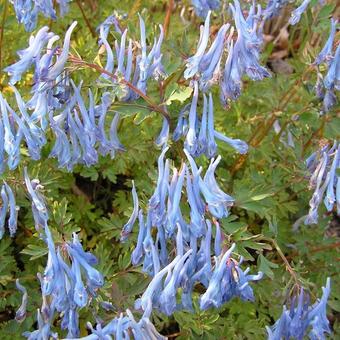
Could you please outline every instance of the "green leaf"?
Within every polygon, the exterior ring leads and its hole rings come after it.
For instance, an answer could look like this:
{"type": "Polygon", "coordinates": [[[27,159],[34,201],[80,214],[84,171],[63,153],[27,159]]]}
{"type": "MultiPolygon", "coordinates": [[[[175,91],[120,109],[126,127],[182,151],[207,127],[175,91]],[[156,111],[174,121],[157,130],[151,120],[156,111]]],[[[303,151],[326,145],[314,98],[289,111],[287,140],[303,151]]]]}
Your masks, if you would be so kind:
{"type": "Polygon", "coordinates": [[[176,83],[176,87],[177,87],[171,94],[166,101],[166,104],[169,105],[173,102],[171,101],[178,101],[182,103],[189,98],[190,98],[193,90],[191,87],[178,86],[176,83]]]}
{"type": "Polygon", "coordinates": [[[258,258],[259,271],[261,271],[266,275],[273,280],[274,278],[274,272],[270,269],[273,268],[278,268],[278,265],[269,261],[261,254],[260,254],[258,258]]]}
{"type": "Polygon", "coordinates": [[[30,260],[32,261],[48,254],[48,250],[47,247],[43,247],[32,244],[30,244],[20,252],[23,254],[32,256],[31,257],[30,260]]]}

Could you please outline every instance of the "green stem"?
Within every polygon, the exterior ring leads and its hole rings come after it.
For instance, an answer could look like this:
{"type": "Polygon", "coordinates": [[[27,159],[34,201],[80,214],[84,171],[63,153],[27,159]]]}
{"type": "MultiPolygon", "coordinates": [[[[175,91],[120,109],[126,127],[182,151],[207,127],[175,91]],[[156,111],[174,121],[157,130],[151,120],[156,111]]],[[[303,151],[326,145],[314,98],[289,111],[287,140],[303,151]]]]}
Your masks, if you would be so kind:
{"type": "Polygon", "coordinates": [[[3,52],[2,54],[3,49],[2,49],[4,34],[4,28],[7,16],[8,6],[8,0],[5,0],[4,3],[3,15],[2,17],[0,38],[0,82],[1,80],[2,66],[3,56],[3,52]]]}

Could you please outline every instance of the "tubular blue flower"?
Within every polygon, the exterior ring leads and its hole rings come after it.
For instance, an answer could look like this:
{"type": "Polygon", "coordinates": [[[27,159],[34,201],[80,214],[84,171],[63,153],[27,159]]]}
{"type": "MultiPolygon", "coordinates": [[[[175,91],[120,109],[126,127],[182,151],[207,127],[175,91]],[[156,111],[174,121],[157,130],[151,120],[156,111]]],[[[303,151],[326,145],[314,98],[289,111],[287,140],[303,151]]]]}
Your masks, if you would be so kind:
{"type": "Polygon", "coordinates": [[[145,30],[145,25],[144,21],[139,14],[140,30],[141,35],[140,39],[141,53],[140,57],[138,61],[139,71],[139,78],[137,84],[137,88],[146,94],[147,86],[147,80],[152,76],[157,80],[158,80],[165,75],[164,68],[162,64],[162,60],[161,47],[164,35],[163,27],[160,24],[160,35],[157,41],[155,40],[154,44],[149,53],[147,53],[146,37],[145,30]]]}
{"type": "Polygon", "coordinates": [[[156,299],[157,299],[159,295],[158,295],[161,290],[162,282],[163,277],[170,271],[171,271],[180,260],[181,256],[176,256],[174,260],[167,265],[166,267],[161,270],[155,275],[143,294],[141,298],[137,299],[135,303],[135,308],[139,309],[140,307],[145,312],[149,310],[155,300],[156,299]]]}
{"type": "Polygon", "coordinates": [[[194,91],[191,105],[189,115],[189,127],[188,132],[186,136],[185,147],[190,153],[191,154],[195,154],[196,152],[197,146],[196,125],[197,120],[197,116],[196,109],[197,111],[198,91],[198,84],[196,80],[194,83],[194,91]]]}
{"type": "Polygon", "coordinates": [[[107,39],[111,26],[113,25],[116,32],[120,34],[122,34],[121,28],[120,28],[118,18],[113,14],[109,16],[98,26],[97,31],[99,27],[100,33],[100,37],[99,44],[106,44],[103,42],[103,38],[104,36],[105,40],[107,39]],[[101,31],[102,29],[102,33],[101,31]]]}
{"type": "MultiPolygon", "coordinates": [[[[105,28],[102,24],[100,27],[100,36],[101,42],[105,47],[107,58],[106,63],[105,70],[111,73],[113,72],[114,64],[114,57],[113,52],[106,38],[107,36],[108,35],[104,33],[105,28]]],[[[106,74],[101,74],[101,78],[102,76],[104,79],[108,79],[112,78],[108,75],[106,74]]]]}
{"type": "Polygon", "coordinates": [[[38,180],[30,180],[28,176],[27,168],[25,166],[24,173],[25,183],[32,202],[32,209],[35,222],[35,226],[38,231],[41,227],[46,229],[48,218],[48,212],[42,196],[38,190],[43,187],[40,185],[38,180]]]}
{"type": "Polygon", "coordinates": [[[213,10],[217,10],[220,6],[220,0],[192,0],[192,5],[193,5],[197,16],[204,18],[208,15],[209,11],[213,10]]]}
{"type": "Polygon", "coordinates": [[[205,153],[207,148],[207,110],[208,112],[207,105],[207,99],[205,94],[203,94],[203,109],[200,128],[198,136],[198,144],[196,154],[199,155],[205,153]]]}
{"type": "Polygon", "coordinates": [[[235,247],[234,243],[227,252],[223,256],[219,262],[216,262],[215,268],[213,272],[210,280],[209,285],[205,293],[201,296],[200,301],[200,309],[204,310],[213,306],[218,307],[222,305],[222,297],[221,286],[223,275],[225,274],[226,264],[227,260],[230,258],[231,254],[235,247]]]}
{"type": "Polygon", "coordinates": [[[338,45],[333,58],[329,64],[328,68],[328,72],[324,78],[324,85],[327,90],[331,90],[334,88],[339,91],[340,89],[340,66],[337,65],[340,65],[340,45],[338,45]]]}
{"type": "Polygon", "coordinates": [[[2,115],[2,119],[4,128],[4,149],[8,156],[7,164],[10,170],[12,170],[16,168],[20,160],[20,145],[22,137],[22,133],[19,129],[15,134],[13,131],[14,129],[13,122],[10,122],[8,115],[8,105],[6,101],[0,93],[0,110],[2,115]]]}
{"type": "Polygon", "coordinates": [[[26,313],[28,298],[28,294],[26,288],[22,285],[20,284],[19,279],[16,279],[16,286],[19,291],[23,294],[21,304],[18,310],[16,311],[15,320],[20,323],[24,321],[26,317],[26,313]]]}
{"type": "Polygon", "coordinates": [[[291,25],[295,25],[300,21],[302,13],[305,12],[311,0],[303,0],[302,4],[292,12],[291,16],[289,20],[289,22],[291,25]]]}
{"type": "Polygon", "coordinates": [[[201,28],[201,33],[200,40],[198,45],[197,50],[195,55],[187,59],[187,67],[184,73],[185,80],[191,78],[198,72],[200,63],[204,55],[208,42],[209,38],[209,34],[210,18],[211,12],[209,11],[206,17],[204,26],[202,27],[201,28]]]}
{"type": "Polygon", "coordinates": [[[215,220],[214,222],[216,229],[215,239],[214,244],[214,248],[215,256],[220,256],[220,255],[222,251],[222,235],[220,226],[218,222],[218,221],[215,220]]]}
{"type": "Polygon", "coordinates": [[[278,15],[281,9],[288,1],[289,0],[269,0],[265,9],[263,12],[264,18],[266,20],[278,15]]]}
{"type": "Polygon", "coordinates": [[[170,235],[172,235],[174,231],[176,224],[178,220],[178,215],[180,208],[181,193],[184,181],[184,179],[186,171],[186,166],[184,163],[183,166],[177,180],[172,199],[170,198],[170,194],[169,196],[169,202],[171,199],[171,209],[169,210],[168,211],[168,219],[166,227],[166,232],[170,235]]]}
{"type": "Polygon", "coordinates": [[[5,223],[8,207],[9,200],[5,185],[2,185],[1,190],[1,195],[2,203],[0,211],[0,238],[1,240],[3,236],[5,231],[5,223]]]}
{"type": "Polygon", "coordinates": [[[339,166],[339,145],[336,140],[331,148],[328,144],[318,151],[312,154],[305,162],[310,173],[309,186],[315,190],[310,201],[310,209],[305,222],[306,225],[310,224],[317,223],[318,219],[318,210],[325,192],[324,203],[328,211],[332,211],[335,203],[338,205],[338,199],[337,186],[339,181],[339,177],[336,173],[336,170],[339,166]]]}
{"type": "Polygon", "coordinates": [[[43,26],[37,33],[35,37],[31,36],[30,40],[29,47],[24,50],[20,52],[20,60],[14,64],[7,67],[3,70],[10,75],[10,83],[14,84],[20,80],[23,73],[29,69],[32,64],[33,64],[43,48],[47,42],[54,34],[48,32],[49,28],[47,26],[43,26]]]}
{"type": "Polygon", "coordinates": [[[18,212],[19,208],[16,204],[14,195],[12,190],[8,184],[4,181],[4,184],[6,189],[7,195],[9,202],[9,206],[10,216],[8,220],[8,226],[11,238],[12,236],[13,238],[17,230],[17,224],[18,212]]]}
{"type": "Polygon", "coordinates": [[[217,156],[216,160],[212,159],[203,181],[204,185],[200,184],[200,188],[208,204],[209,211],[217,218],[222,218],[224,215],[225,217],[229,215],[228,208],[233,205],[234,199],[230,196],[222,191],[218,185],[215,178],[215,171],[217,166],[221,159],[221,156],[217,156]]]}
{"type": "Polygon", "coordinates": [[[56,20],[56,13],[53,7],[53,1],[51,0],[34,0],[35,5],[40,12],[47,18],[52,18],[50,19],[56,20]]]}
{"type": "Polygon", "coordinates": [[[222,133],[215,131],[214,132],[214,136],[218,139],[228,144],[241,154],[246,154],[248,151],[248,145],[246,142],[239,139],[233,139],[223,135],[222,133]]]}
{"type": "Polygon", "coordinates": [[[337,99],[333,89],[329,90],[330,89],[327,89],[324,96],[323,103],[323,107],[325,112],[331,111],[329,110],[337,103],[337,99]]]}
{"type": "Polygon", "coordinates": [[[228,99],[235,100],[240,96],[241,92],[242,83],[241,79],[242,75],[242,71],[234,56],[234,44],[232,40],[228,46],[228,51],[229,51],[225,66],[223,75],[220,82],[220,90],[221,90],[220,94],[221,102],[226,104],[228,99]]]}
{"type": "MultiPolygon", "coordinates": [[[[2,141],[0,144],[0,175],[4,172],[5,168],[5,157],[4,140],[4,128],[2,120],[0,118],[0,141],[2,141]]],[[[0,108],[0,113],[1,111],[1,106],[0,108]]]]}
{"type": "Polygon", "coordinates": [[[176,309],[177,304],[176,301],[176,294],[178,283],[178,278],[181,270],[185,262],[188,258],[192,252],[191,248],[183,255],[179,255],[181,259],[177,262],[172,271],[170,280],[169,281],[160,294],[157,303],[159,306],[160,310],[169,316],[169,315],[173,314],[176,309]]]}
{"type": "Polygon", "coordinates": [[[165,206],[165,200],[167,192],[166,187],[164,183],[168,184],[169,179],[167,175],[166,177],[167,172],[165,172],[164,161],[164,157],[166,152],[168,151],[169,147],[164,147],[158,159],[158,177],[155,191],[149,200],[149,208],[151,216],[152,223],[156,225],[163,220],[164,210],[162,207],[165,206]]]}
{"type": "Polygon", "coordinates": [[[141,261],[144,253],[143,244],[144,239],[146,235],[146,229],[142,210],[140,210],[138,215],[139,223],[139,231],[137,240],[137,244],[131,255],[131,261],[134,266],[138,265],[141,261]]]}
{"type": "Polygon", "coordinates": [[[206,154],[208,158],[213,158],[216,153],[217,145],[215,141],[214,128],[214,112],[212,95],[213,94],[209,93],[209,100],[208,119],[208,138],[207,145],[206,154]]]}
{"type": "Polygon", "coordinates": [[[189,170],[187,170],[186,179],[187,179],[186,186],[187,198],[190,208],[190,226],[192,234],[194,234],[196,238],[197,237],[201,236],[203,234],[204,230],[204,218],[198,206],[197,205],[197,201],[195,198],[193,187],[193,184],[191,179],[189,170]]]}
{"type": "Polygon", "coordinates": [[[59,5],[59,8],[60,14],[62,17],[67,13],[69,9],[69,5],[67,4],[71,1],[69,0],[56,0],[59,5]]]}
{"type": "MultiPolygon", "coordinates": [[[[51,129],[55,135],[55,143],[48,157],[58,157],[58,167],[65,167],[69,165],[71,159],[71,155],[70,144],[68,140],[67,136],[63,128],[60,126],[65,123],[65,115],[63,114],[58,117],[53,117],[50,111],[50,125],[51,129]]],[[[70,135],[73,136],[73,134],[70,135]]],[[[72,136],[71,139],[72,141],[72,136]]]]}
{"type": "Polygon", "coordinates": [[[330,33],[325,45],[321,51],[316,58],[314,64],[319,65],[323,62],[326,61],[328,64],[332,59],[332,51],[336,30],[337,20],[331,18],[331,28],[330,33]]]}
{"type": "Polygon", "coordinates": [[[138,215],[139,205],[138,201],[138,197],[135,186],[134,181],[132,181],[132,186],[133,206],[133,211],[127,223],[125,224],[121,233],[121,241],[125,241],[130,233],[131,233],[133,226],[135,223],[138,215]]]}
{"type": "Polygon", "coordinates": [[[162,128],[160,133],[155,142],[155,144],[159,147],[163,146],[161,145],[166,145],[168,141],[169,135],[169,129],[170,129],[168,120],[164,117],[163,118],[162,128]]]}
{"type": "Polygon", "coordinates": [[[55,80],[63,71],[65,66],[65,64],[68,58],[69,49],[70,45],[70,40],[72,32],[77,24],[77,21],[74,21],[71,25],[66,32],[62,51],[54,65],[50,67],[50,68],[46,77],[47,78],[41,79],[46,82],[55,80]]]}
{"type": "Polygon", "coordinates": [[[85,306],[86,306],[88,299],[88,295],[87,293],[81,277],[80,265],[76,257],[72,257],[72,271],[75,278],[74,295],[74,301],[77,306],[81,308],[85,306]]]}
{"type": "Polygon", "coordinates": [[[217,34],[215,39],[210,48],[207,52],[203,57],[199,65],[199,70],[201,74],[199,80],[200,89],[203,91],[207,91],[212,85],[218,81],[220,74],[220,64],[224,48],[224,42],[226,33],[230,26],[229,24],[224,24],[226,25],[222,25],[217,34]]]}
{"type": "Polygon", "coordinates": [[[187,117],[190,110],[190,104],[186,104],[181,110],[179,114],[177,124],[175,130],[174,130],[172,139],[176,142],[177,141],[183,136],[184,136],[187,134],[188,126],[187,117]]]}
{"type": "Polygon", "coordinates": [[[72,243],[70,244],[69,245],[89,264],[92,265],[97,265],[98,263],[98,259],[93,254],[89,252],[85,252],[80,242],[77,234],[73,232],[72,237],[72,243]]]}
{"type": "Polygon", "coordinates": [[[70,255],[79,262],[80,266],[83,268],[85,276],[86,276],[88,285],[89,285],[91,289],[95,289],[99,288],[103,285],[104,281],[103,276],[99,271],[94,268],[89,264],[87,259],[86,259],[82,256],[80,256],[78,252],[76,252],[73,248],[69,246],[68,248],[70,255]]]}
{"type": "Polygon", "coordinates": [[[340,144],[334,154],[332,164],[327,176],[329,178],[326,193],[326,195],[324,199],[324,203],[326,207],[329,212],[333,210],[334,203],[336,202],[335,191],[335,182],[340,181],[339,176],[336,175],[336,169],[340,168],[340,144]]]}

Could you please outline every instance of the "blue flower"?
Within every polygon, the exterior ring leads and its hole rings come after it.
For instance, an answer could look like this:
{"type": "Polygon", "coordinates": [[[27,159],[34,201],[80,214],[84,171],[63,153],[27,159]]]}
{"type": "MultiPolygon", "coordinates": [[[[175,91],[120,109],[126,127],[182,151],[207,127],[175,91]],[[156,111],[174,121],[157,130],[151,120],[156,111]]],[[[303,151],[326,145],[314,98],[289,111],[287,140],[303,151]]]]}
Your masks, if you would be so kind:
{"type": "Polygon", "coordinates": [[[137,218],[138,214],[139,207],[138,198],[135,186],[134,181],[132,181],[132,190],[133,202],[134,208],[133,206],[133,211],[127,223],[125,224],[121,233],[121,241],[127,240],[126,239],[131,232],[137,218]]]}
{"type": "Polygon", "coordinates": [[[279,340],[283,338],[287,339],[289,338],[302,339],[307,336],[307,332],[311,327],[311,329],[308,335],[310,339],[316,340],[317,339],[325,339],[324,333],[330,333],[329,322],[326,313],[326,306],[330,291],[330,278],[327,279],[326,287],[323,287],[323,294],[321,300],[316,301],[313,305],[310,305],[309,298],[305,299],[305,295],[303,289],[301,288],[297,296],[292,299],[291,306],[288,311],[284,305],[281,316],[272,327],[266,327],[268,334],[268,340],[279,340]]]}
{"type": "Polygon", "coordinates": [[[1,240],[3,236],[5,231],[5,223],[8,207],[9,200],[8,197],[7,191],[5,185],[2,185],[1,190],[1,197],[2,203],[0,211],[0,238],[1,240]]]}
{"type": "Polygon", "coordinates": [[[43,26],[37,33],[35,37],[31,36],[28,48],[19,52],[20,60],[14,64],[5,68],[4,71],[10,75],[10,83],[13,84],[21,80],[21,77],[24,72],[28,70],[38,57],[47,42],[54,34],[48,32],[49,28],[47,26],[43,26]]]}
{"type": "Polygon", "coordinates": [[[189,115],[189,126],[188,131],[186,136],[185,147],[190,153],[191,154],[196,154],[196,150],[198,146],[197,143],[197,135],[196,131],[197,117],[197,113],[198,89],[198,84],[196,80],[194,83],[194,91],[191,105],[189,115]]]}
{"type": "Polygon", "coordinates": [[[70,40],[72,32],[77,24],[77,21],[74,21],[71,25],[66,32],[64,42],[63,48],[61,53],[58,57],[56,61],[49,69],[46,78],[41,79],[41,80],[46,82],[50,81],[54,81],[64,70],[65,64],[67,62],[70,44],[70,40]]]}
{"type": "Polygon", "coordinates": [[[222,293],[221,289],[222,279],[225,274],[226,268],[226,263],[235,247],[234,243],[227,252],[223,256],[220,261],[216,262],[214,272],[213,270],[212,276],[209,282],[209,285],[205,293],[201,296],[200,301],[200,309],[204,310],[212,306],[219,307],[222,305],[222,293]]]}
{"type": "Polygon", "coordinates": [[[304,223],[307,225],[317,223],[318,219],[318,210],[323,198],[325,191],[324,203],[328,211],[332,211],[335,203],[338,205],[338,189],[339,177],[336,173],[336,170],[339,166],[339,147],[338,142],[334,142],[332,148],[327,145],[317,152],[312,154],[306,161],[307,167],[311,175],[310,174],[309,186],[315,190],[309,203],[310,209],[304,223]]]}
{"type": "Polygon", "coordinates": [[[8,221],[8,226],[11,238],[12,236],[13,238],[17,230],[17,226],[18,212],[19,208],[16,204],[14,195],[12,190],[8,184],[4,181],[4,183],[6,190],[9,203],[9,207],[10,215],[8,221]]]}
{"type": "Polygon", "coordinates": [[[325,61],[328,63],[332,60],[332,54],[333,44],[335,36],[336,30],[337,20],[331,18],[331,28],[330,33],[325,45],[321,51],[316,58],[314,64],[318,65],[325,61]]]}
{"type": "Polygon", "coordinates": [[[43,198],[39,191],[42,187],[37,180],[30,180],[28,176],[27,168],[25,166],[24,172],[25,183],[29,194],[32,201],[32,207],[33,215],[35,222],[35,226],[38,231],[41,228],[47,228],[48,214],[47,208],[43,198]]]}
{"type": "Polygon", "coordinates": [[[302,13],[306,11],[306,9],[308,6],[311,0],[303,0],[303,1],[300,6],[293,11],[289,20],[289,23],[292,25],[296,25],[300,20],[302,13]]]}
{"type": "Polygon", "coordinates": [[[209,13],[209,11],[213,10],[217,10],[220,6],[220,0],[192,0],[192,4],[194,7],[196,14],[197,15],[203,18],[205,18],[209,13]]]}
{"type": "Polygon", "coordinates": [[[23,294],[22,299],[21,305],[17,311],[16,310],[15,320],[18,322],[22,322],[25,320],[26,316],[26,311],[28,299],[28,294],[26,288],[22,285],[20,284],[19,279],[16,279],[16,286],[19,291],[23,294]]]}
{"type": "Polygon", "coordinates": [[[195,55],[187,59],[187,67],[184,73],[184,77],[187,79],[191,78],[198,72],[200,63],[203,57],[208,43],[209,37],[209,32],[210,18],[211,12],[209,11],[206,17],[205,22],[203,28],[201,28],[201,34],[199,42],[196,53],[195,55]]]}

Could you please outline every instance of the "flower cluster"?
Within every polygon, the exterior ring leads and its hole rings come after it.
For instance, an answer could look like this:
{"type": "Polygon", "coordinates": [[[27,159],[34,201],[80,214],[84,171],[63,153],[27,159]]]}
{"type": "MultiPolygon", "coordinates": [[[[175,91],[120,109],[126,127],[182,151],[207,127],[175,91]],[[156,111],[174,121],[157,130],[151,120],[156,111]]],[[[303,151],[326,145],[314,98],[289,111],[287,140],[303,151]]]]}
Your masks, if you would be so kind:
{"type": "Polygon", "coordinates": [[[131,257],[133,265],[143,264],[143,271],[154,277],[141,298],[136,301],[135,308],[140,309],[149,314],[152,309],[157,309],[170,316],[174,311],[184,309],[192,310],[192,294],[196,284],[201,284],[206,288],[206,292],[200,296],[200,308],[204,310],[211,307],[219,307],[236,295],[244,300],[254,300],[253,292],[248,282],[261,279],[262,273],[255,275],[248,275],[249,268],[244,272],[240,267],[242,259],[238,262],[230,257],[236,245],[234,243],[227,252],[223,246],[222,234],[218,220],[229,215],[228,209],[233,203],[233,198],[221,190],[216,181],[214,173],[220,159],[212,160],[203,178],[201,176],[202,168],[199,169],[187,150],[183,149],[189,161],[191,172],[184,162],[179,170],[173,168],[173,174],[170,178],[170,162],[163,159],[168,148],[164,148],[158,160],[158,177],[156,190],[149,201],[146,222],[142,210],[138,211],[138,200],[135,188],[133,185],[134,210],[131,217],[122,232],[122,240],[125,240],[138,216],[139,224],[138,241],[131,257]],[[181,209],[182,191],[185,188],[190,210],[188,222],[181,209]],[[176,244],[176,256],[172,261],[167,247],[168,239],[176,244]],[[212,220],[215,227],[215,240],[213,240],[212,222],[204,217],[206,213],[212,216],[212,220]],[[177,304],[177,296],[181,291],[181,303],[177,304]]]}
{"type": "Polygon", "coordinates": [[[242,154],[247,153],[248,149],[247,143],[238,139],[233,139],[226,136],[214,129],[214,110],[212,94],[209,92],[209,101],[204,93],[203,95],[203,110],[200,121],[199,119],[197,110],[198,94],[198,85],[197,81],[194,81],[194,91],[191,106],[186,105],[181,111],[179,115],[176,127],[173,134],[173,140],[175,141],[179,140],[182,136],[185,136],[185,147],[193,157],[197,157],[204,153],[209,158],[215,157],[217,146],[215,139],[218,139],[226,143],[242,154]]]}
{"type": "Polygon", "coordinates": [[[100,26],[100,42],[105,48],[107,56],[105,70],[107,73],[102,74],[101,77],[109,80],[119,88],[120,92],[118,95],[119,101],[131,101],[139,98],[139,94],[134,91],[132,86],[136,88],[144,94],[147,92],[147,80],[151,77],[157,80],[164,76],[165,72],[162,63],[162,57],[161,48],[164,34],[162,26],[160,24],[160,34],[158,39],[154,41],[152,48],[148,51],[146,40],[145,23],[140,15],[140,41],[138,44],[140,47],[140,52],[134,56],[133,40],[129,40],[127,51],[126,50],[127,28],[121,35],[120,44],[115,40],[115,55],[113,52],[107,38],[108,31],[105,22],[100,26]],[[122,84],[122,80],[131,84],[129,87],[126,83],[122,84]],[[115,67],[114,62],[115,58],[117,62],[115,67]]]}
{"type": "Polygon", "coordinates": [[[228,100],[235,100],[240,96],[243,76],[246,75],[253,80],[261,80],[266,77],[271,77],[267,69],[260,65],[259,61],[260,53],[260,49],[263,41],[262,32],[262,27],[264,22],[264,18],[261,12],[261,7],[254,4],[251,7],[246,18],[243,15],[240,4],[238,0],[234,0],[234,5],[230,3],[230,8],[232,12],[237,33],[237,38],[234,44],[233,37],[234,29],[232,28],[227,39],[225,39],[227,31],[231,25],[226,24],[222,26],[217,34],[215,39],[206,53],[209,37],[210,11],[207,15],[204,26],[201,30],[201,34],[196,54],[187,60],[187,68],[184,74],[186,79],[194,77],[198,79],[202,90],[207,91],[214,84],[219,82],[220,86],[220,97],[223,104],[227,104],[228,100]],[[225,46],[226,45],[228,53],[223,71],[220,70],[225,46]]]}
{"type": "MultiPolygon", "coordinates": [[[[97,259],[93,254],[84,251],[76,233],[74,233],[72,242],[66,242],[60,245],[56,246],[47,223],[48,219],[48,214],[46,206],[40,191],[41,187],[38,180],[30,180],[25,168],[25,180],[32,203],[32,209],[36,227],[41,231],[40,235],[45,242],[48,248],[48,258],[46,267],[43,274],[39,274],[43,303],[37,315],[38,323],[38,330],[31,332],[26,332],[24,335],[29,339],[36,339],[53,337],[51,330],[51,326],[55,314],[59,312],[62,317],[61,328],[68,330],[68,337],[73,338],[79,336],[78,314],[78,310],[86,306],[89,302],[89,297],[96,297],[96,292],[103,284],[103,275],[93,267],[98,263],[97,259]]],[[[20,314],[24,314],[24,306],[20,314]]]]}
{"type": "Polygon", "coordinates": [[[288,2],[290,0],[269,0],[266,7],[263,12],[265,18],[268,19],[269,19],[278,15],[280,12],[283,6],[285,6],[288,2]]]}
{"type": "Polygon", "coordinates": [[[193,5],[197,16],[204,18],[206,17],[209,11],[215,10],[219,9],[220,5],[220,0],[192,0],[192,5],[193,5]]]}
{"type": "Polygon", "coordinates": [[[326,287],[322,287],[323,293],[322,298],[318,300],[312,305],[310,305],[310,299],[308,295],[304,294],[304,290],[301,288],[299,294],[292,299],[290,308],[289,310],[284,306],[282,315],[281,316],[272,327],[267,327],[268,336],[268,340],[292,339],[290,338],[299,339],[303,339],[309,329],[311,329],[308,335],[310,339],[314,340],[319,339],[325,339],[324,333],[330,333],[329,321],[327,320],[326,309],[327,302],[330,292],[330,278],[327,279],[326,287]]]}
{"type": "Polygon", "coordinates": [[[336,204],[337,213],[340,214],[340,182],[339,175],[337,172],[340,167],[340,144],[336,140],[332,146],[328,145],[325,146],[318,151],[313,153],[306,161],[307,168],[310,173],[310,178],[309,183],[310,187],[314,189],[314,192],[310,201],[310,209],[305,221],[306,225],[317,223],[318,219],[318,210],[324,196],[324,204],[328,212],[332,211],[336,204]]]}
{"type": "Polygon", "coordinates": [[[19,208],[16,204],[15,197],[13,192],[10,186],[4,181],[4,183],[1,188],[1,197],[0,220],[0,238],[1,240],[5,232],[5,225],[7,213],[9,210],[9,217],[7,223],[9,231],[11,237],[15,237],[14,236],[17,230],[17,226],[18,212],[19,208]]]}
{"type": "MultiPolygon", "coordinates": [[[[48,250],[47,264],[43,273],[37,275],[40,281],[42,296],[42,306],[37,312],[37,321],[38,329],[32,332],[26,332],[22,335],[31,340],[38,339],[58,339],[58,334],[52,331],[52,327],[55,316],[59,314],[61,318],[61,330],[67,330],[67,339],[79,338],[80,334],[79,325],[79,310],[89,304],[92,298],[96,297],[98,289],[102,287],[104,282],[102,274],[94,267],[98,262],[97,258],[91,253],[84,251],[77,234],[73,233],[72,241],[56,245],[48,225],[48,214],[46,205],[40,191],[42,187],[37,179],[30,180],[25,167],[25,181],[32,204],[33,215],[36,227],[47,246],[48,250]]],[[[114,335],[116,339],[125,337],[132,333],[136,339],[149,339],[153,338],[161,340],[165,338],[157,332],[150,320],[150,312],[144,314],[138,323],[128,309],[125,316],[121,314],[106,325],[99,322],[94,329],[90,322],[86,326],[93,333],[84,339],[101,339],[107,336],[114,335]]],[[[27,289],[17,280],[16,284],[19,291],[23,293],[22,303],[16,314],[16,321],[21,322],[25,319],[28,300],[27,289]]]]}
{"type": "MultiPolygon", "coordinates": [[[[4,171],[5,153],[7,154],[7,164],[10,170],[15,169],[20,161],[20,148],[22,140],[26,144],[30,157],[35,160],[40,159],[41,150],[46,142],[47,127],[51,129],[55,138],[55,143],[49,157],[57,158],[59,167],[66,167],[70,172],[76,164],[84,164],[88,166],[97,163],[99,154],[105,156],[110,154],[113,159],[116,152],[125,150],[118,137],[117,132],[120,116],[117,112],[111,120],[109,133],[106,132],[107,114],[115,95],[122,101],[136,100],[139,96],[138,91],[145,94],[147,89],[147,82],[150,77],[157,79],[165,74],[161,61],[162,55],[160,50],[163,38],[163,30],[160,25],[160,35],[149,52],[146,44],[145,25],[143,20],[140,16],[141,37],[140,46],[141,53],[134,57],[132,39],[126,51],[126,43],[127,29],[122,33],[120,43],[115,42],[115,57],[107,39],[109,23],[103,23],[100,27],[101,43],[108,55],[104,72],[97,81],[105,81],[104,86],[107,90],[102,93],[99,103],[96,105],[92,91],[89,89],[87,98],[82,95],[81,84],[77,87],[70,78],[65,66],[69,56],[69,52],[71,35],[77,23],[75,22],[70,26],[66,33],[62,51],[57,47],[53,47],[59,37],[44,27],[39,30],[35,36],[31,36],[28,48],[18,52],[20,60],[5,69],[9,74],[19,113],[14,111],[0,93],[0,137],[3,141],[0,153],[1,171],[4,171]],[[34,65],[34,78],[33,95],[29,101],[25,102],[13,85],[34,65]],[[118,91],[108,91],[114,86],[118,87],[118,91]],[[114,59],[118,61],[114,72],[114,59]]],[[[164,129],[168,132],[169,128],[166,124],[164,129]]]]}
{"type": "MultiPolygon", "coordinates": [[[[50,19],[56,20],[56,12],[54,8],[54,4],[53,0],[10,0],[14,7],[14,8],[18,22],[24,25],[26,31],[32,31],[36,27],[37,23],[38,14],[40,13],[47,18],[52,18],[50,19]]],[[[60,14],[61,16],[65,15],[68,11],[68,4],[70,0],[56,0],[59,6],[60,14]]]]}
{"type": "Polygon", "coordinates": [[[330,34],[327,40],[325,45],[321,51],[316,58],[315,65],[319,65],[325,62],[328,68],[327,73],[324,77],[319,70],[318,75],[317,82],[315,86],[315,90],[318,97],[323,100],[323,108],[326,113],[336,104],[336,99],[335,90],[340,91],[340,43],[334,53],[333,51],[333,46],[336,30],[336,28],[338,21],[332,18],[331,21],[331,27],[330,34]]]}

